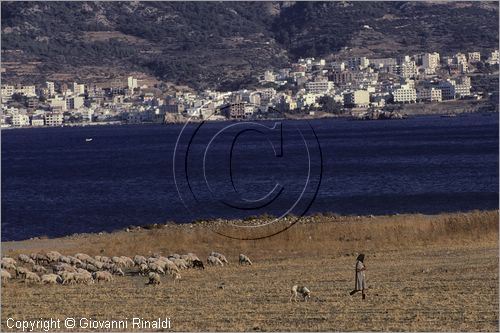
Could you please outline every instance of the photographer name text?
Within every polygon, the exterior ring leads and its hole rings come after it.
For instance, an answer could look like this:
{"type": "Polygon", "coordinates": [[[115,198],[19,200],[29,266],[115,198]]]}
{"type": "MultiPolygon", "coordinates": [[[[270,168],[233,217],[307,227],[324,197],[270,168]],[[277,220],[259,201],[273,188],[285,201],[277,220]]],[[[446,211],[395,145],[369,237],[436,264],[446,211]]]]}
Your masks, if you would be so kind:
{"type": "Polygon", "coordinates": [[[91,318],[75,318],[69,317],[63,320],[50,318],[46,319],[43,318],[30,320],[17,320],[13,318],[8,318],[6,321],[6,326],[9,330],[27,332],[42,331],[46,332],[56,330],[79,330],[83,329],[98,330],[113,330],[120,329],[124,330],[129,329],[134,330],[157,329],[172,329],[171,319],[167,317],[150,320],[136,317],[130,318],[126,318],[119,320],[114,319],[110,320],[99,320],[91,318]]]}

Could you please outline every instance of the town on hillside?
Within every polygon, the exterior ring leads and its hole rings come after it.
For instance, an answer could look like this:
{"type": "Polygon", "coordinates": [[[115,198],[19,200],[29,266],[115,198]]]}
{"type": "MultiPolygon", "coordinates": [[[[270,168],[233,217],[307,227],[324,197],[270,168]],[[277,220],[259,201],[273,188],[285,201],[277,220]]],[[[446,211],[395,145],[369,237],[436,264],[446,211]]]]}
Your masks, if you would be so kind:
{"type": "MultiPolygon", "coordinates": [[[[1,84],[2,111],[1,127],[75,126],[107,124],[183,122],[187,120],[268,119],[280,118],[285,115],[294,117],[351,116],[362,118],[373,113],[395,115],[406,105],[418,103],[422,106],[459,100],[483,100],[498,99],[498,91],[485,91],[471,85],[471,77],[498,73],[499,50],[492,50],[488,55],[477,52],[460,53],[444,56],[436,52],[383,58],[355,57],[330,61],[312,58],[301,59],[282,68],[265,71],[259,78],[258,86],[237,91],[225,92],[207,90],[196,92],[191,89],[168,89],[160,85],[149,86],[132,76],[116,82],[106,84],[48,81],[41,85],[17,85],[1,84]]],[[[498,102],[495,107],[491,111],[498,111],[498,102]]]]}

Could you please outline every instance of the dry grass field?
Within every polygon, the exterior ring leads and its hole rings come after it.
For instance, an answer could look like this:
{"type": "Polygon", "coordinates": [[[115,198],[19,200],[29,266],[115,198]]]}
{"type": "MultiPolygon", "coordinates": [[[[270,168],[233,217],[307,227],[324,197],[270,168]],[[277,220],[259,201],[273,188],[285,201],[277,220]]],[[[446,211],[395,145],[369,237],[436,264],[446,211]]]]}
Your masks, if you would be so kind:
{"type": "Polygon", "coordinates": [[[6,326],[6,318],[25,319],[82,317],[100,320],[121,320],[137,316],[150,320],[169,317],[174,331],[366,331],[498,331],[498,211],[430,216],[410,215],[360,217],[315,216],[274,237],[253,241],[237,241],[217,235],[205,224],[161,227],[157,229],[71,237],[2,243],[3,255],[15,256],[20,253],[55,250],[65,254],[85,253],[107,255],[161,254],[195,252],[204,260],[211,250],[223,252],[232,264],[224,267],[208,267],[204,270],[182,270],[182,280],[175,283],[165,275],[160,286],[145,285],[147,278],[133,274],[116,278],[113,282],[89,285],[51,285],[27,284],[15,279],[5,283],[2,289],[1,331],[10,331],[6,326]],[[355,258],[358,252],[364,252],[368,287],[367,298],[364,302],[360,295],[348,296],[353,287],[355,258]],[[307,285],[312,292],[311,301],[293,303],[288,300],[290,287],[295,283],[307,285]],[[238,266],[238,253],[246,253],[255,263],[251,266],[238,266]]]}

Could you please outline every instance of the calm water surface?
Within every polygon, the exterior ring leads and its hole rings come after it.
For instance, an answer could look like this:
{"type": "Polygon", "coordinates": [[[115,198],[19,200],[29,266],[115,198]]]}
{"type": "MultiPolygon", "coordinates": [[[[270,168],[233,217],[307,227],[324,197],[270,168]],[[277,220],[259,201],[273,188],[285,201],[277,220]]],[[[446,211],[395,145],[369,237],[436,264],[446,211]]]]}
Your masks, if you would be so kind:
{"type": "MultiPolygon", "coordinates": [[[[80,128],[55,128],[2,130],[2,240],[18,240],[41,235],[58,236],[80,232],[110,231],[128,226],[169,221],[184,222],[203,217],[239,217],[256,214],[250,211],[227,209],[209,202],[218,199],[208,195],[199,197],[205,207],[204,214],[184,208],[175,186],[172,167],[174,147],[182,126],[143,125],[139,126],[100,126],[80,128]],[[90,143],[85,138],[94,138],[90,143]]],[[[435,213],[498,208],[498,129],[498,115],[475,115],[451,118],[433,116],[394,121],[315,120],[310,123],[317,135],[322,150],[323,166],[321,185],[309,212],[333,212],[341,214],[435,213]]],[[[235,189],[250,201],[265,196],[277,181],[285,187],[278,207],[265,207],[257,212],[277,214],[295,198],[308,169],[300,136],[286,131],[283,137],[283,158],[276,158],[267,141],[249,131],[240,137],[233,151],[232,170],[235,189]]],[[[223,167],[218,168],[218,161],[227,161],[227,146],[213,144],[207,164],[207,175],[212,185],[220,190],[230,183],[223,167]]],[[[229,123],[207,123],[193,142],[194,151],[229,123]]],[[[195,170],[189,170],[195,186],[202,174],[195,170]]],[[[297,126],[306,122],[288,123],[297,126]]],[[[190,126],[188,130],[193,132],[196,127],[190,126]]]]}

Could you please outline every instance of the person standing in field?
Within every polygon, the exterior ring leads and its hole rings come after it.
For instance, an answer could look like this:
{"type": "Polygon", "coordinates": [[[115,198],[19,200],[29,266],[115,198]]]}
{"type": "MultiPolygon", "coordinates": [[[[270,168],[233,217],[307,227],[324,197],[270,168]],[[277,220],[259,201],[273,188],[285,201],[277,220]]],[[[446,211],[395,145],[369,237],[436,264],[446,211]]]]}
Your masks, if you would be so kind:
{"type": "Polygon", "coordinates": [[[362,297],[363,301],[366,297],[365,294],[366,284],[365,275],[366,267],[364,264],[365,255],[363,254],[359,254],[357,258],[355,269],[355,286],[354,290],[350,292],[350,295],[354,295],[357,291],[362,291],[362,297]]]}

